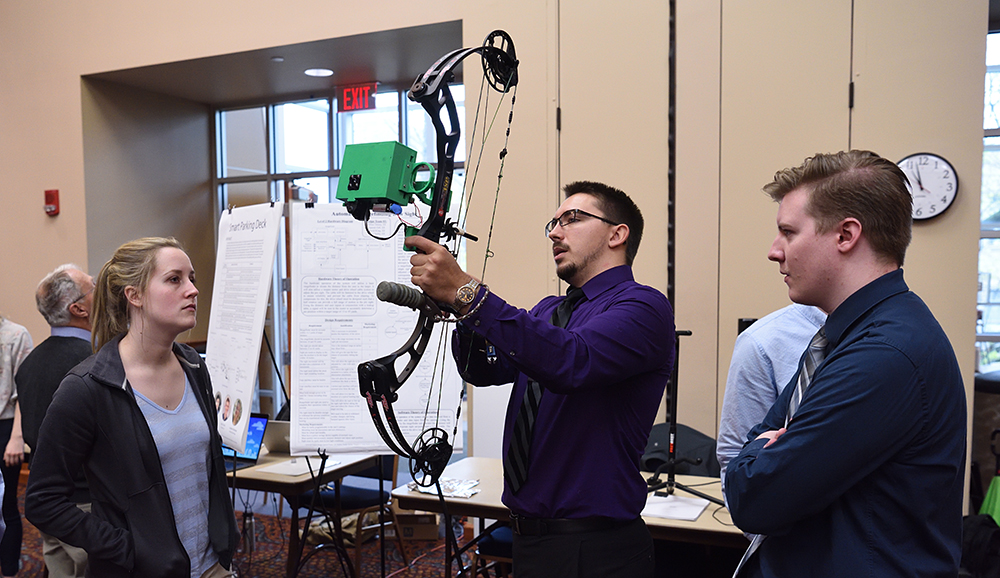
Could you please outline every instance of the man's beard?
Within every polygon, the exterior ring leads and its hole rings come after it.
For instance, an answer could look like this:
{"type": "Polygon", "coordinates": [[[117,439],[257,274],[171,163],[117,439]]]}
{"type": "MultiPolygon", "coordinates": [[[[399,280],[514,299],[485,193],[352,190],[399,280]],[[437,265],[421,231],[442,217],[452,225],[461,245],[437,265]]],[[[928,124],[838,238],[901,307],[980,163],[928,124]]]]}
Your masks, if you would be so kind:
{"type": "Polygon", "coordinates": [[[568,283],[578,273],[578,267],[576,263],[565,263],[557,267],[557,276],[568,283]]]}
{"type": "Polygon", "coordinates": [[[577,262],[569,261],[568,260],[557,267],[557,276],[564,281],[573,285],[573,279],[579,275],[582,270],[586,268],[598,258],[596,250],[586,255],[577,262]]]}

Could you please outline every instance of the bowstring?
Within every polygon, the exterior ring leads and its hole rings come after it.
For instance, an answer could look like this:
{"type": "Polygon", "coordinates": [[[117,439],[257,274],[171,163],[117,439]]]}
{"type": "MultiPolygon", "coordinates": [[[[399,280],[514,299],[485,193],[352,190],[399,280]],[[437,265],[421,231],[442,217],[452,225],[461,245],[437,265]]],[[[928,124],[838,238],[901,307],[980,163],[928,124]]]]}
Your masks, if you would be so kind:
{"type": "Polygon", "coordinates": [[[444,341],[441,337],[444,333],[442,329],[441,336],[439,336],[437,350],[434,356],[434,363],[430,380],[431,386],[428,390],[427,399],[421,428],[422,432],[427,430],[427,420],[429,412],[431,395],[433,388],[433,384],[437,381],[439,360],[443,362],[441,364],[440,383],[438,390],[438,401],[436,409],[436,416],[434,426],[436,429],[440,424],[440,410],[443,393],[444,367],[442,350],[444,341]]]}
{"type": "MultiPolygon", "coordinates": [[[[476,163],[470,184],[467,168],[459,204],[459,226],[465,230],[473,195],[486,144],[500,112],[507,91],[503,91],[487,127],[482,133],[476,163]]],[[[500,164],[489,230],[487,238],[482,271],[480,278],[484,283],[487,263],[493,255],[490,248],[495,221],[512,118],[517,86],[514,85],[504,144],[500,154],[500,164]]],[[[481,82],[472,129],[469,133],[466,159],[472,159],[476,144],[475,136],[481,114],[485,118],[488,113],[482,113],[484,108],[488,111],[491,91],[486,89],[486,76],[484,73],[481,82]]],[[[431,379],[432,388],[435,381],[435,375],[439,360],[447,353],[444,346],[445,332],[443,326],[439,334],[434,369],[431,379]]],[[[435,428],[439,427],[441,418],[440,414],[443,395],[444,368],[442,363],[438,386],[438,400],[436,409],[435,428]]],[[[452,436],[456,439],[461,417],[461,406],[466,394],[466,386],[464,380],[456,414],[452,436]]],[[[458,235],[455,240],[453,255],[459,255],[465,237],[458,235]]],[[[430,390],[429,390],[422,429],[426,431],[426,423],[430,405],[430,390]]]]}
{"type": "MultiPolygon", "coordinates": [[[[467,228],[468,215],[482,159],[485,144],[488,139],[489,129],[483,131],[483,137],[479,144],[479,151],[470,183],[468,167],[465,168],[466,176],[463,182],[458,211],[459,227],[464,230],[467,228]]],[[[481,79],[472,128],[467,139],[467,149],[466,156],[467,162],[472,159],[476,144],[475,137],[484,103],[488,108],[490,91],[486,89],[486,74],[481,79]]],[[[460,393],[452,435],[453,439],[457,441],[458,429],[460,425],[462,403],[466,394],[466,386],[463,379],[462,389],[460,393]]],[[[441,405],[443,401],[443,391],[444,371],[443,366],[438,389],[439,394],[437,402],[435,427],[439,425],[441,405]]],[[[465,237],[459,235],[455,238],[454,255],[459,256],[465,237]]],[[[438,354],[443,356],[447,352],[442,352],[445,335],[443,325],[438,338],[438,354]]],[[[425,425],[426,421],[427,410],[425,410],[425,425]]]]}
{"type": "MultiPolygon", "coordinates": [[[[496,216],[505,160],[507,153],[507,145],[509,141],[510,130],[513,114],[513,108],[516,101],[516,95],[517,87],[515,84],[511,99],[511,106],[508,118],[508,123],[506,131],[504,145],[500,154],[500,165],[497,178],[497,187],[494,198],[494,203],[491,216],[489,232],[488,232],[482,271],[481,278],[485,279],[487,263],[493,254],[490,248],[496,216]]],[[[497,110],[499,113],[499,104],[497,110]]]]}
{"type": "MultiPolygon", "coordinates": [[[[466,227],[469,210],[482,157],[482,150],[486,139],[480,147],[480,153],[477,159],[470,186],[467,167],[465,169],[466,177],[463,181],[463,189],[459,204],[459,212],[460,226],[464,231],[466,227]]],[[[473,159],[473,152],[475,148],[475,136],[483,103],[486,75],[482,77],[473,124],[468,140],[468,150],[466,154],[467,164],[469,159],[473,159]]],[[[457,236],[455,246],[455,254],[458,254],[464,237],[457,236]]],[[[488,103],[488,90],[486,98],[488,103]]]]}

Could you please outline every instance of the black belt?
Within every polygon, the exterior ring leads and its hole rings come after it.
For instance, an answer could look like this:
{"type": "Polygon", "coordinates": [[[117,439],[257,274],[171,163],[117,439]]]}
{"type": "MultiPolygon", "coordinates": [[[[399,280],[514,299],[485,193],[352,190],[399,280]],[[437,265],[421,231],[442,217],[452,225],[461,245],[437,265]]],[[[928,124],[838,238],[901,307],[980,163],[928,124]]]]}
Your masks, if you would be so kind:
{"type": "Polygon", "coordinates": [[[510,520],[513,531],[522,536],[541,536],[555,534],[570,534],[609,530],[624,526],[635,520],[621,520],[605,517],[593,517],[570,519],[530,518],[511,512],[510,520]]]}

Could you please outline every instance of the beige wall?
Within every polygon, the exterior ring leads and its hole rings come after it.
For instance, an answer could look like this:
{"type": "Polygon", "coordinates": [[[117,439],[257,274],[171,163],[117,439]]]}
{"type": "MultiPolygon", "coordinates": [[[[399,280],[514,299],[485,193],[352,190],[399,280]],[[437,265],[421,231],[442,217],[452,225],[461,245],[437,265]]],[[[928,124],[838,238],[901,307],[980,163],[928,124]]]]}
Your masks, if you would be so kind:
{"type": "MultiPolygon", "coordinates": [[[[510,302],[526,307],[559,287],[539,225],[556,208],[558,185],[582,177],[610,181],[633,194],[650,222],[635,273],[641,281],[666,290],[666,2],[644,1],[617,12],[594,0],[565,3],[522,0],[418,3],[389,0],[378,11],[318,0],[281,3],[247,0],[234,11],[232,3],[179,0],[170,3],[94,1],[53,5],[0,0],[0,172],[5,178],[4,209],[0,214],[4,290],[0,309],[28,327],[37,341],[48,333],[30,298],[37,279],[59,262],[101,263],[113,239],[139,233],[119,224],[147,222],[141,212],[123,205],[121,219],[98,223],[87,214],[98,195],[85,153],[83,75],[278,45],[461,19],[465,46],[477,45],[489,30],[505,28],[516,41],[521,77],[487,282],[510,302]],[[42,213],[42,192],[50,187],[62,190],[63,213],[52,219],[42,213]],[[564,106],[563,140],[555,129],[555,107],[564,106]]],[[[850,0],[827,2],[678,0],[677,326],[695,332],[682,343],[680,420],[708,432],[714,432],[738,317],[759,317],[788,302],[775,266],[764,259],[773,234],[774,207],[758,190],[775,170],[800,162],[807,154],[855,146],[872,148],[892,158],[927,149],[947,156],[962,175],[958,202],[942,219],[917,226],[906,269],[910,284],[926,299],[948,332],[972,386],[981,119],[987,1],[952,3],[946,19],[932,0],[855,0],[852,56],[850,0]],[[858,98],[853,113],[846,108],[847,84],[853,72],[858,98]]],[[[485,231],[489,204],[481,200],[469,229],[485,231]]],[[[181,198],[197,182],[187,178],[172,185],[181,198]]],[[[482,243],[470,247],[470,263],[481,263],[482,243]]]]}
{"type": "MultiPolygon", "coordinates": [[[[89,271],[97,273],[117,247],[129,240],[146,236],[172,236],[181,241],[190,256],[197,275],[200,303],[210,303],[214,277],[216,220],[213,210],[210,164],[212,152],[210,143],[212,116],[207,106],[96,80],[85,80],[82,84],[82,110],[86,204],[86,223],[89,271]]],[[[201,307],[198,312],[198,326],[180,337],[185,341],[203,341],[207,339],[209,307],[201,307]]]]}
{"type": "MultiPolygon", "coordinates": [[[[982,103],[987,1],[951,4],[947,20],[910,3],[840,0],[821,4],[776,2],[723,3],[721,227],[719,357],[724,362],[735,340],[737,317],[758,317],[787,303],[787,294],[774,265],[763,260],[774,233],[775,207],[758,191],[776,169],[797,164],[807,155],[850,147],[874,150],[889,158],[898,160],[911,153],[931,150],[952,160],[961,176],[960,198],[946,214],[929,222],[916,223],[904,270],[911,288],[924,298],[947,332],[962,365],[971,400],[974,368],[974,336],[982,124],[982,103]],[[856,84],[854,110],[846,107],[850,79],[856,84]],[[903,8],[907,14],[905,27],[893,25],[903,8]],[[793,23],[823,22],[823,26],[789,25],[793,23]]],[[[727,362],[719,367],[719,384],[724,385],[727,362]]]]}

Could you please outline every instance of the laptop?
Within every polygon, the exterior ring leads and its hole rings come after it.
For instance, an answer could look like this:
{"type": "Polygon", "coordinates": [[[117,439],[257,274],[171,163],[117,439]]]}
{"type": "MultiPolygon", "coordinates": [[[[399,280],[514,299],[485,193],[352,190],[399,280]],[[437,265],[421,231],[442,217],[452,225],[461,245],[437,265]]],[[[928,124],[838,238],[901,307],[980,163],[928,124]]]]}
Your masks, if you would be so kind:
{"type": "Polygon", "coordinates": [[[286,454],[290,454],[290,421],[273,420],[269,422],[263,441],[269,453],[286,454]]]}
{"type": "Polygon", "coordinates": [[[258,461],[265,432],[267,428],[268,418],[266,414],[252,413],[250,417],[244,453],[236,453],[234,449],[222,445],[222,451],[226,461],[226,471],[232,471],[254,466],[258,461]]]}

